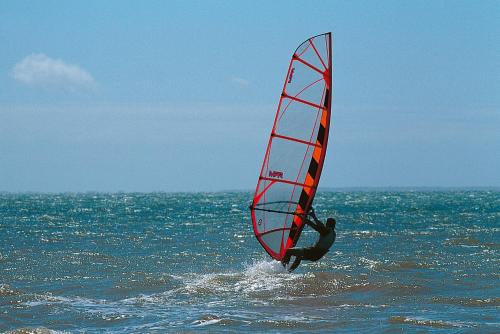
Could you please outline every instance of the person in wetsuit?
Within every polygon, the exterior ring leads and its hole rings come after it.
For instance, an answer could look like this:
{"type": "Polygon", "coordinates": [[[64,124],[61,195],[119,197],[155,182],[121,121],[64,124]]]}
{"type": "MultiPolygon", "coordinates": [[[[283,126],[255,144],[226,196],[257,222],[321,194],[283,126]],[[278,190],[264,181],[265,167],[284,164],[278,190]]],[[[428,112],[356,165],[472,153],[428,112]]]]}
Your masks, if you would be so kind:
{"type": "Polygon", "coordinates": [[[296,256],[295,260],[289,269],[290,272],[297,268],[302,260],[317,261],[323,257],[329,250],[335,241],[336,235],[335,229],[336,223],[335,219],[331,218],[327,218],[326,227],[316,216],[313,208],[308,215],[313,218],[313,221],[309,219],[306,214],[304,218],[304,223],[310,226],[320,234],[318,241],[316,242],[314,246],[302,248],[298,248],[294,247],[287,250],[281,263],[286,267],[289,262],[291,257],[296,256]]]}

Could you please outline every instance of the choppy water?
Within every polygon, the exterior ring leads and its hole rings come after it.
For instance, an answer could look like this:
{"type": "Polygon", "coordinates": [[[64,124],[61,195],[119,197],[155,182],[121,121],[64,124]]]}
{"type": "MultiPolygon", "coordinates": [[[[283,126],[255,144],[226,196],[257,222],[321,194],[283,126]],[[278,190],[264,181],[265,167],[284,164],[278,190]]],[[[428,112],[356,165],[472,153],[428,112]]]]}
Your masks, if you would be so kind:
{"type": "MultiPolygon", "coordinates": [[[[251,198],[251,193],[145,194],[0,194],[0,331],[23,333],[31,329],[37,332],[151,332],[298,332],[377,333],[424,332],[489,333],[500,332],[500,256],[500,191],[485,191],[407,192],[320,192],[315,200],[318,217],[333,215],[337,218],[337,241],[332,251],[318,263],[301,265],[293,274],[286,273],[279,263],[271,261],[254,238],[247,208],[251,198]]],[[[304,233],[304,242],[314,235],[304,233]]]]}

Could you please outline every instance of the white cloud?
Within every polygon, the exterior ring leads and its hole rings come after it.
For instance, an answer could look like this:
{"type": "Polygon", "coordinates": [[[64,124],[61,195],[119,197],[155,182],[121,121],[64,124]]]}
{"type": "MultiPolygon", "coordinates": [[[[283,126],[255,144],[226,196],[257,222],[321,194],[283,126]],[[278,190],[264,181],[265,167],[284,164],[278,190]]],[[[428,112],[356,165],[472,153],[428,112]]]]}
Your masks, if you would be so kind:
{"type": "Polygon", "coordinates": [[[73,89],[77,87],[86,88],[90,88],[96,85],[94,78],[88,72],[76,65],[66,63],[59,59],[54,59],[42,54],[33,54],[28,56],[16,64],[13,68],[11,74],[14,79],[19,82],[27,85],[48,86],[54,86],[73,89]]]}
{"type": "Polygon", "coordinates": [[[241,86],[248,86],[250,83],[251,82],[247,80],[239,77],[232,77],[230,81],[241,86]]]}

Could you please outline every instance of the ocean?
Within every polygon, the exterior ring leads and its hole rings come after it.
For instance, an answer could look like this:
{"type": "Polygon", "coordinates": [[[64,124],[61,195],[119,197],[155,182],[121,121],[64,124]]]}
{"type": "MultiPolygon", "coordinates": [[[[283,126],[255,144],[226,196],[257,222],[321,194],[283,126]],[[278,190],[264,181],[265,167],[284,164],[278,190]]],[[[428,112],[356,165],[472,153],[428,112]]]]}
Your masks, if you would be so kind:
{"type": "MultiPolygon", "coordinates": [[[[326,191],[320,189],[315,200],[316,213],[321,220],[331,216],[337,219],[337,239],[331,251],[319,262],[302,264],[295,272],[289,273],[267,255],[253,235],[248,207],[252,197],[252,192],[184,193],[164,193],[0,194],[0,333],[186,333],[204,332],[331,333],[500,333],[500,190],[458,190],[326,191]]],[[[300,241],[305,246],[314,239],[315,233],[306,231],[300,241]]]]}

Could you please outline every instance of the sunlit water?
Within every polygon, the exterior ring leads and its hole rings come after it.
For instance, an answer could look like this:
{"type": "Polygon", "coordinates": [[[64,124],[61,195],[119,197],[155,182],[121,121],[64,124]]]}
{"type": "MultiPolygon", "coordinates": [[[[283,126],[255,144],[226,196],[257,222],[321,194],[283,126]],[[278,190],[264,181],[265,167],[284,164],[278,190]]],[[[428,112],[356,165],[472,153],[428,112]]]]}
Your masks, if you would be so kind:
{"type": "MultiPolygon", "coordinates": [[[[242,192],[183,194],[0,194],[0,331],[48,333],[56,332],[87,333],[113,332],[159,333],[170,332],[263,332],[386,333],[417,332],[500,333],[500,237],[500,191],[332,192],[320,191],[315,201],[319,218],[337,217],[337,240],[331,252],[318,263],[304,263],[291,275],[267,256],[253,235],[248,209],[252,194],[242,192]]],[[[314,233],[304,233],[302,243],[307,244],[314,239],[314,233]]]]}

